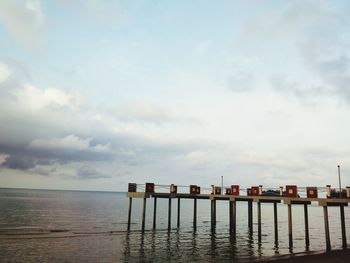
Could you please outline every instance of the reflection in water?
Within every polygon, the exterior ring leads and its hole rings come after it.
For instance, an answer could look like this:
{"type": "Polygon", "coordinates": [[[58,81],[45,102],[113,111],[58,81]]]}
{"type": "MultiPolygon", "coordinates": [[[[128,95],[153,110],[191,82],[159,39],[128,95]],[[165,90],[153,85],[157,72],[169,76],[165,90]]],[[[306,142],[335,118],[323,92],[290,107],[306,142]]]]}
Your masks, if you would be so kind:
{"type": "Polygon", "coordinates": [[[180,251],[180,237],[179,230],[176,230],[176,251],[180,251]]]}
{"type": "Polygon", "coordinates": [[[247,253],[249,257],[253,257],[254,255],[254,250],[253,252],[254,247],[253,232],[251,227],[249,227],[248,229],[247,238],[248,236],[247,241],[247,253]]]}
{"type": "Polygon", "coordinates": [[[151,238],[151,255],[152,259],[155,258],[155,253],[156,249],[155,240],[156,240],[155,233],[156,232],[152,231],[151,238]]]}
{"type": "Polygon", "coordinates": [[[128,231],[125,236],[124,242],[123,243],[125,244],[124,249],[124,254],[125,258],[129,258],[130,254],[130,234],[128,231]]]}
{"type": "Polygon", "coordinates": [[[217,244],[216,235],[215,228],[212,228],[210,235],[211,245],[211,254],[212,258],[215,258],[216,257],[218,253],[217,252],[217,244]]]}
{"type": "Polygon", "coordinates": [[[139,258],[142,258],[140,259],[144,258],[145,254],[144,245],[144,239],[145,235],[144,234],[144,230],[141,235],[140,245],[139,248],[140,246],[139,253],[139,258]]]}
{"type": "Polygon", "coordinates": [[[166,240],[165,245],[166,243],[166,249],[167,253],[166,254],[171,257],[172,253],[171,246],[171,242],[170,233],[171,232],[167,231],[166,240]]]}
{"type": "Polygon", "coordinates": [[[275,255],[279,255],[280,254],[279,251],[279,247],[278,236],[275,236],[274,243],[274,249],[275,255]]]}
{"type": "Polygon", "coordinates": [[[191,249],[192,252],[191,253],[193,257],[196,257],[198,255],[197,242],[197,232],[193,232],[192,234],[191,249]]]}
{"type": "Polygon", "coordinates": [[[275,252],[277,250],[278,251],[279,246],[278,235],[275,235],[274,242],[274,246],[275,252]]]}
{"type": "Polygon", "coordinates": [[[305,247],[305,251],[308,252],[310,251],[309,246],[307,244],[305,247]]]}
{"type": "MultiPolygon", "coordinates": [[[[224,232],[217,232],[209,228],[203,228],[196,232],[177,230],[170,232],[166,230],[152,231],[135,231],[125,234],[124,242],[124,261],[129,262],[137,261],[137,259],[142,259],[146,261],[156,262],[169,261],[194,262],[213,262],[220,258],[220,262],[231,262],[233,259],[236,262],[247,262],[264,257],[264,247],[265,243],[258,243],[254,240],[253,236],[249,230],[236,236],[230,235],[230,231],[224,232]]],[[[274,254],[279,254],[278,249],[276,249],[274,254]]]]}
{"type": "Polygon", "coordinates": [[[233,260],[235,258],[236,252],[237,247],[235,246],[237,245],[236,240],[236,236],[234,235],[230,235],[230,256],[233,260]]]}
{"type": "Polygon", "coordinates": [[[289,247],[289,253],[292,254],[293,254],[293,247],[289,247]]]}

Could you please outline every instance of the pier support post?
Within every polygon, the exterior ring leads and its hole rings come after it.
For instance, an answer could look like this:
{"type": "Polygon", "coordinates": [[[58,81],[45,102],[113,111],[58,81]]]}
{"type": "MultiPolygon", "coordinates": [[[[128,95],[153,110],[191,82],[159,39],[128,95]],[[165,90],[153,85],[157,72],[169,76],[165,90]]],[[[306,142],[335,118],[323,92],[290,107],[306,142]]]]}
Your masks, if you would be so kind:
{"type": "Polygon", "coordinates": [[[194,203],[193,218],[193,227],[194,231],[196,231],[197,223],[197,198],[194,198],[194,203]]]}
{"type": "Polygon", "coordinates": [[[211,226],[213,229],[216,224],[216,200],[211,200],[211,226]]]}
{"type": "Polygon", "coordinates": [[[274,207],[274,230],[275,244],[277,247],[278,243],[278,222],[277,207],[277,203],[275,202],[273,203],[274,207]]]}
{"type": "Polygon", "coordinates": [[[132,206],[132,199],[133,198],[129,197],[129,203],[128,218],[128,222],[127,231],[130,231],[131,218],[132,206]]]}
{"type": "Polygon", "coordinates": [[[328,212],[328,208],[326,204],[324,207],[323,205],[324,217],[325,233],[326,243],[326,247],[328,251],[331,250],[331,246],[330,237],[329,229],[328,212]]]}
{"type": "Polygon", "coordinates": [[[304,214],[305,230],[305,244],[307,249],[308,249],[310,245],[309,236],[309,230],[308,213],[308,205],[306,204],[304,204],[304,214]]]}
{"type": "Polygon", "coordinates": [[[180,198],[178,198],[177,211],[177,228],[180,228],[180,198]]]}
{"type": "Polygon", "coordinates": [[[142,221],[142,231],[143,233],[145,229],[145,225],[146,209],[146,196],[143,201],[143,206],[142,221]]]}
{"type": "Polygon", "coordinates": [[[231,201],[229,202],[230,210],[230,231],[231,235],[236,236],[236,201],[231,201]]]}
{"type": "Polygon", "coordinates": [[[289,248],[292,249],[293,247],[293,243],[292,226],[292,205],[290,204],[288,204],[288,226],[289,242],[289,248]]]}
{"type": "Polygon", "coordinates": [[[344,206],[340,206],[341,225],[342,235],[342,245],[343,249],[346,249],[347,247],[346,229],[345,222],[344,210],[344,206]]]}
{"type": "Polygon", "coordinates": [[[154,203],[153,218],[153,230],[157,229],[156,228],[156,215],[157,211],[156,213],[157,209],[157,197],[155,197],[154,199],[154,203]]]}
{"type": "Polygon", "coordinates": [[[251,200],[249,201],[248,202],[248,223],[249,231],[252,232],[253,232],[253,204],[251,200]]]}
{"type": "Polygon", "coordinates": [[[261,204],[259,200],[257,203],[257,212],[258,216],[257,214],[258,220],[258,242],[261,243],[261,204]]]}
{"type": "Polygon", "coordinates": [[[229,201],[229,220],[230,232],[232,235],[233,227],[233,214],[232,216],[233,208],[232,201],[229,201]]]}
{"type": "Polygon", "coordinates": [[[172,230],[171,229],[171,211],[172,205],[171,198],[169,198],[168,205],[168,231],[172,230]]]}
{"type": "Polygon", "coordinates": [[[214,224],[216,227],[216,220],[217,222],[216,217],[216,200],[214,200],[214,224]]]}

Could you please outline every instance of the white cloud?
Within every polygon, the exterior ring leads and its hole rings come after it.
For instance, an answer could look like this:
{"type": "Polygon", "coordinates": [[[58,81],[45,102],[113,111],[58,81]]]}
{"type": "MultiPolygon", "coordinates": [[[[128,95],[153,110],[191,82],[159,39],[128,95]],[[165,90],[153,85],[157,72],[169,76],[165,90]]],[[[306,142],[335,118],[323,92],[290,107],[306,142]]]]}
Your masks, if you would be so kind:
{"type": "Polygon", "coordinates": [[[22,108],[25,108],[31,111],[38,111],[42,109],[50,106],[57,107],[69,107],[73,108],[78,104],[79,98],[60,89],[52,88],[45,89],[43,90],[31,85],[26,85],[21,89],[17,89],[13,92],[16,97],[22,108]]]}
{"type": "Polygon", "coordinates": [[[74,135],[69,135],[63,138],[47,139],[36,139],[31,142],[29,146],[30,148],[37,149],[46,149],[57,150],[61,149],[74,150],[85,150],[89,148],[89,146],[91,139],[89,138],[84,140],[74,135]]]}
{"type": "Polygon", "coordinates": [[[25,0],[24,2],[19,0],[2,0],[0,3],[0,18],[14,38],[26,46],[32,47],[40,43],[45,25],[45,16],[42,10],[40,0],[25,0]]]}
{"type": "Polygon", "coordinates": [[[99,144],[92,146],[91,145],[92,138],[83,139],[73,134],[67,136],[62,138],[44,139],[34,139],[29,145],[30,149],[51,150],[68,150],[75,151],[90,150],[94,152],[101,153],[106,153],[111,151],[110,144],[104,144],[106,145],[99,144]]]}
{"type": "Polygon", "coordinates": [[[97,153],[112,153],[112,151],[111,144],[109,143],[105,144],[98,144],[91,147],[89,148],[93,151],[97,153]]]}
{"type": "Polygon", "coordinates": [[[4,163],[9,156],[10,155],[5,154],[1,154],[0,152],[0,166],[4,163]]]}
{"type": "Polygon", "coordinates": [[[11,75],[11,71],[7,64],[3,63],[0,63],[0,83],[4,81],[11,75]]]}

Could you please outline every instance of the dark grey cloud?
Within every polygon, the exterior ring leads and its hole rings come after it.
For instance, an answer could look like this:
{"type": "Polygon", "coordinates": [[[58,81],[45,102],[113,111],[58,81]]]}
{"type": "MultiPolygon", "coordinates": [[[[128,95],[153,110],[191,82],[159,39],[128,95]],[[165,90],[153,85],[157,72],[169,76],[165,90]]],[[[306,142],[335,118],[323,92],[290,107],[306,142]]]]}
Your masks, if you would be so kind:
{"type": "Polygon", "coordinates": [[[264,12],[249,20],[242,29],[242,35],[240,40],[243,46],[239,48],[242,52],[236,60],[258,57],[261,61],[258,68],[251,68],[250,74],[234,74],[240,70],[244,72],[245,68],[241,66],[232,73],[234,77],[229,77],[229,88],[235,92],[250,91],[257,89],[264,89],[264,83],[260,81],[259,76],[267,80],[273,91],[290,98],[294,98],[304,103],[316,103],[324,98],[330,98],[350,103],[350,56],[349,52],[350,44],[348,33],[350,25],[349,12],[349,5],[338,2],[334,5],[328,1],[292,1],[281,3],[281,7],[268,13],[264,12]]]}
{"type": "MultiPolygon", "coordinates": [[[[121,130],[115,131],[115,126],[125,126],[129,125],[129,120],[121,120],[110,115],[110,112],[105,112],[86,104],[82,105],[70,105],[71,100],[62,105],[58,103],[54,104],[46,103],[45,99],[50,99],[54,102],[61,98],[53,98],[44,90],[35,87],[28,89],[23,85],[24,81],[30,80],[30,76],[26,77],[20,72],[25,71],[20,66],[10,63],[11,75],[0,83],[2,92],[8,96],[0,96],[0,122],[2,126],[0,132],[0,154],[7,156],[0,166],[3,169],[14,169],[47,176],[66,175],[75,177],[72,172],[64,172],[64,167],[75,170],[76,178],[81,179],[109,178],[113,171],[113,165],[117,169],[122,166],[125,171],[129,167],[135,170],[175,155],[199,146],[194,144],[170,142],[161,143],[156,139],[151,139],[139,134],[121,130]],[[108,165],[109,170],[101,169],[101,163],[108,165]],[[103,115],[101,119],[95,118],[96,115],[103,115]],[[62,172],[56,171],[60,168],[62,172]],[[26,92],[25,96],[21,95],[26,92]]],[[[131,122],[138,118],[143,122],[148,119],[152,122],[159,121],[163,115],[157,115],[157,107],[151,105],[146,115],[142,115],[142,106],[133,116],[131,122]]],[[[63,91],[56,94],[70,97],[63,91]]]]}
{"type": "MultiPolygon", "coordinates": [[[[36,88],[26,91],[24,84],[30,81],[30,74],[25,65],[19,61],[3,58],[0,62],[8,72],[0,82],[0,153],[7,156],[0,166],[3,168],[27,171],[40,166],[51,166],[55,164],[66,164],[85,161],[92,162],[110,161],[118,157],[115,153],[115,149],[121,147],[125,148],[130,140],[118,136],[102,122],[94,120],[86,110],[86,106],[78,107],[67,105],[61,106],[57,103],[54,107],[50,104],[45,105],[45,100],[49,94],[42,90],[36,88]],[[19,97],[22,92],[27,92],[26,97],[19,97]],[[40,102],[43,106],[39,107],[40,102]]],[[[51,173],[50,169],[42,169],[46,173],[51,173]]],[[[51,98],[55,100],[60,98],[51,98]]]]}
{"type": "Polygon", "coordinates": [[[284,75],[275,75],[270,77],[270,82],[273,89],[277,92],[284,95],[288,96],[292,96],[300,100],[310,102],[317,101],[320,97],[331,94],[329,90],[325,85],[319,85],[308,82],[306,84],[298,80],[292,80],[288,79],[288,76],[284,75]]]}
{"type": "Polygon", "coordinates": [[[12,169],[28,170],[38,165],[51,165],[55,163],[63,164],[72,162],[89,161],[93,162],[110,160],[114,159],[112,150],[104,151],[103,145],[99,144],[93,146],[87,145],[86,148],[73,148],[75,147],[69,144],[70,148],[64,148],[59,145],[55,145],[48,147],[32,147],[30,141],[26,144],[22,144],[0,143],[0,152],[9,156],[1,166],[12,169]],[[102,146],[102,150],[99,150],[98,146],[102,146]]]}
{"type": "Polygon", "coordinates": [[[317,75],[324,83],[323,89],[327,89],[328,95],[336,96],[350,104],[350,55],[347,54],[350,47],[350,42],[346,44],[343,48],[335,50],[328,48],[315,48],[314,42],[309,42],[301,47],[300,50],[305,62],[313,73],[317,75]]]}
{"type": "MultiPolygon", "coordinates": [[[[301,65],[307,73],[305,77],[299,79],[293,85],[288,85],[280,90],[288,92],[302,99],[307,99],[322,96],[332,97],[350,102],[350,63],[348,51],[350,47],[350,41],[342,36],[347,35],[350,24],[346,10],[348,7],[343,10],[335,8],[329,8],[327,2],[323,2],[320,6],[317,7],[310,17],[305,13],[306,9],[302,12],[298,12],[294,11],[294,17],[299,17],[298,20],[306,22],[303,24],[300,23],[295,27],[301,30],[296,35],[300,37],[296,41],[296,48],[302,63],[301,65]]],[[[318,4],[310,0],[306,7],[311,7],[318,4]]]]}
{"type": "MultiPolygon", "coordinates": [[[[174,155],[198,146],[181,143],[160,143],[155,139],[146,138],[141,131],[137,134],[123,130],[115,131],[115,127],[133,125],[138,121],[142,123],[147,122],[156,123],[170,121],[163,109],[150,102],[141,101],[124,108],[123,113],[129,112],[123,120],[119,115],[115,116],[104,109],[97,109],[91,105],[85,104],[77,104],[73,101],[69,101],[63,105],[59,103],[54,104],[46,103],[47,99],[60,102],[58,98],[51,98],[46,90],[38,88],[26,89],[23,83],[30,81],[30,75],[19,62],[3,61],[11,70],[11,75],[4,81],[0,83],[2,90],[10,96],[0,98],[0,121],[2,125],[0,132],[0,153],[7,155],[9,159],[3,163],[1,167],[10,169],[31,170],[40,166],[67,165],[74,163],[88,163],[92,166],[101,162],[120,163],[132,167],[142,166],[153,162],[162,157],[174,155]],[[94,117],[97,115],[104,116],[100,119],[94,117]],[[131,111],[133,105],[138,107],[131,111]]],[[[69,97],[69,93],[63,91],[55,93],[64,98],[69,97]]]]}
{"type": "Polygon", "coordinates": [[[13,155],[15,156],[10,156],[6,157],[4,162],[1,165],[1,167],[12,169],[25,170],[27,170],[35,167],[36,165],[35,160],[32,158],[28,156],[21,156],[13,155]]]}
{"type": "MultiPolygon", "coordinates": [[[[334,51],[325,52],[329,49],[325,47],[319,47],[316,40],[313,39],[299,46],[299,52],[301,57],[304,62],[305,71],[308,72],[307,78],[302,77],[302,78],[291,77],[286,74],[275,74],[270,77],[270,83],[273,89],[281,94],[288,96],[292,96],[305,102],[317,101],[321,98],[333,98],[350,103],[350,60],[349,56],[345,54],[347,51],[343,49],[338,49],[334,51]]],[[[350,42],[348,46],[350,49],[350,42]]]]}

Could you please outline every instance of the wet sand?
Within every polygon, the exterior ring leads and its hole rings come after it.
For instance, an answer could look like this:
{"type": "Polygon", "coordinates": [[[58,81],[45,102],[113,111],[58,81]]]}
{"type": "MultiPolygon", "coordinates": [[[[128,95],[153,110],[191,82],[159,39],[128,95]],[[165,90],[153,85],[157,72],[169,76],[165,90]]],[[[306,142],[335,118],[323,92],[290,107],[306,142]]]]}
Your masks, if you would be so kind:
{"type": "Polygon", "coordinates": [[[333,263],[346,262],[350,262],[350,249],[346,249],[348,250],[335,250],[330,252],[314,254],[312,255],[304,255],[304,254],[292,256],[292,257],[289,256],[288,258],[282,257],[277,258],[273,260],[262,261],[262,262],[267,263],[269,262],[274,263],[333,263]]]}

